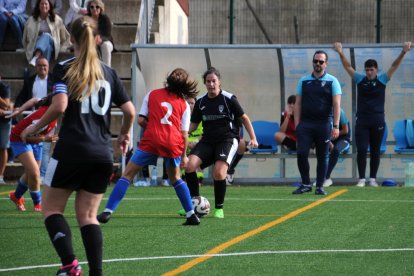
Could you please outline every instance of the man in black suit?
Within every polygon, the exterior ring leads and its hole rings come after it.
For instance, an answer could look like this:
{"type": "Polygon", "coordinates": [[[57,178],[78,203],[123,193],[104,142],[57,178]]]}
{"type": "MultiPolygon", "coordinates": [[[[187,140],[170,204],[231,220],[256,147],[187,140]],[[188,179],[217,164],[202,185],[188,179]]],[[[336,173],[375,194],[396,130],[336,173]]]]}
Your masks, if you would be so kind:
{"type": "Polygon", "coordinates": [[[39,98],[43,98],[52,91],[52,78],[49,72],[49,64],[46,58],[37,58],[35,69],[35,74],[24,80],[24,84],[22,89],[16,98],[14,106],[16,108],[22,106],[25,102],[34,97],[39,98]]]}
{"type": "MultiPolygon", "coordinates": [[[[16,98],[14,108],[18,108],[24,104],[27,101],[34,97],[38,98],[42,98],[52,92],[52,77],[49,71],[49,64],[47,59],[43,57],[36,59],[35,74],[24,80],[24,84],[22,89],[16,98]]],[[[47,166],[49,160],[50,154],[50,150],[51,142],[43,142],[43,151],[41,164],[40,169],[40,173],[42,182],[43,182],[43,178],[46,172],[47,166]]]]}

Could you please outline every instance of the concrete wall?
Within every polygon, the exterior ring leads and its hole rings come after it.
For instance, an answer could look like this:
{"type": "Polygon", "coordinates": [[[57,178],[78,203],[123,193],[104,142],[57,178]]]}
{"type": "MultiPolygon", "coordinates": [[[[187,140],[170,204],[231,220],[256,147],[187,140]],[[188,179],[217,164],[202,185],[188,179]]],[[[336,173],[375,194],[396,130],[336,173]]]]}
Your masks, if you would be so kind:
{"type": "Polygon", "coordinates": [[[155,40],[156,44],[188,44],[188,17],[182,8],[176,0],[164,0],[164,6],[158,6],[159,22],[159,31],[155,40]]]}

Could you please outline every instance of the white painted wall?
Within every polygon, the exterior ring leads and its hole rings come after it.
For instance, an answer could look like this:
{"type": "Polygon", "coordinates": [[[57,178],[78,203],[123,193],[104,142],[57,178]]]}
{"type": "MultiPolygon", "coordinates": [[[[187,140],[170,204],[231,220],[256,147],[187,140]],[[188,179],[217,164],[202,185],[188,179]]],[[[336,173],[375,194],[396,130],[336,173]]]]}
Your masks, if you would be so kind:
{"type": "Polygon", "coordinates": [[[156,35],[156,44],[188,44],[188,18],[176,0],[165,0],[164,6],[159,6],[159,34],[156,35]]]}

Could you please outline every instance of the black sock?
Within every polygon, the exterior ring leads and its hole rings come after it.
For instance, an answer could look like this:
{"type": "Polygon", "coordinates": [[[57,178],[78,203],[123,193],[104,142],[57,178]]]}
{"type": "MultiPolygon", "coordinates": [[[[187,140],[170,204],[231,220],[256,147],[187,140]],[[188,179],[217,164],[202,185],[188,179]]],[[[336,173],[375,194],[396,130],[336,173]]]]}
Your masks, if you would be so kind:
{"type": "Polygon", "coordinates": [[[50,239],[56,251],[60,258],[63,265],[67,265],[72,263],[75,257],[73,250],[71,235],[71,231],[69,226],[63,215],[59,214],[53,214],[45,219],[44,223],[49,234],[50,239]]]}
{"type": "Polygon", "coordinates": [[[196,172],[193,172],[189,173],[185,173],[185,177],[188,187],[189,188],[191,197],[198,196],[200,196],[199,190],[199,186],[198,179],[196,172]]]}
{"type": "Polygon", "coordinates": [[[214,180],[214,185],[215,203],[215,208],[218,209],[222,209],[224,204],[224,200],[226,192],[226,181],[224,180],[214,180]]]}
{"type": "Polygon", "coordinates": [[[98,275],[96,276],[102,275],[102,265],[103,245],[103,241],[101,229],[99,225],[93,224],[89,224],[91,225],[86,225],[81,228],[81,233],[83,242],[85,249],[89,267],[89,275],[98,275]]]}
{"type": "Polygon", "coordinates": [[[228,174],[234,174],[235,170],[236,167],[239,162],[242,158],[244,154],[235,153],[237,154],[234,157],[234,158],[231,163],[228,170],[228,174]]]}

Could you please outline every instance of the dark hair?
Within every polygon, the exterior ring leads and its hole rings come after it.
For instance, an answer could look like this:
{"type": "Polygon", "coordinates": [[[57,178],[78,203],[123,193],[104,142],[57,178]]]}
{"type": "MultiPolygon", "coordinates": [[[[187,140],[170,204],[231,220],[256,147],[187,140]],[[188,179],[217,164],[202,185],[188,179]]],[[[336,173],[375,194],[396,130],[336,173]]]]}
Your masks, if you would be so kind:
{"type": "Polygon", "coordinates": [[[215,68],[214,67],[210,67],[203,75],[203,80],[205,84],[207,75],[211,74],[215,74],[219,80],[220,78],[221,80],[221,75],[219,71],[215,68]]]}
{"type": "MultiPolygon", "coordinates": [[[[40,14],[40,10],[39,5],[40,7],[40,1],[42,0],[37,0],[35,7],[33,11],[33,17],[37,20],[39,18],[40,14]]],[[[53,22],[55,21],[55,17],[54,6],[51,2],[50,0],[47,0],[49,3],[50,8],[49,13],[49,18],[51,22],[53,22]]]]}
{"type": "Polygon", "coordinates": [[[295,104],[296,100],[296,96],[294,95],[290,95],[287,100],[287,103],[290,104],[295,104]]]}
{"type": "Polygon", "coordinates": [[[168,75],[164,84],[165,88],[170,92],[182,98],[190,97],[194,98],[198,95],[197,85],[198,85],[197,81],[191,80],[187,71],[181,68],[176,68],[168,75]]]}
{"type": "Polygon", "coordinates": [[[314,60],[315,56],[315,55],[320,54],[324,54],[326,58],[326,63],[328,60],[328,55],[325,51],[321,50],[318,50],[314,53],[313,58],[314,60]]]}
{"type": "Polygon", "coordinates": [[[35,107],[36,109],[43,106],[50,106],[50,105],[52,102],[53,95],[51,94],[50,94],[45,97],[39,100],[35,105],[35,107]]]}
{"type": "Polygon", "coordinates": [[[364,64],[364,68],[371,68],[373,67],[377,69],[378,67],[377,61],[373,59],[370,59],[366,60],[364,64]]]}

